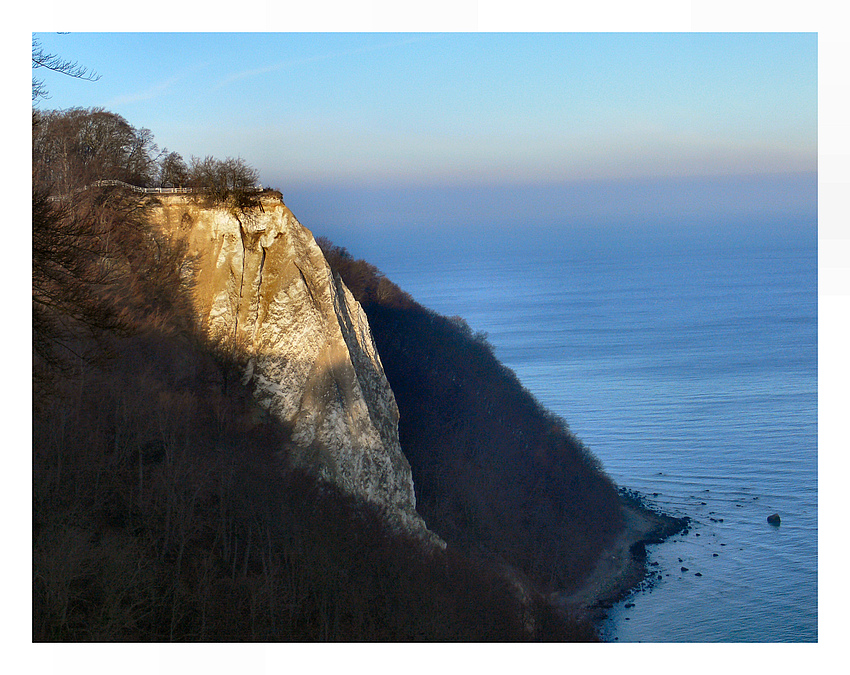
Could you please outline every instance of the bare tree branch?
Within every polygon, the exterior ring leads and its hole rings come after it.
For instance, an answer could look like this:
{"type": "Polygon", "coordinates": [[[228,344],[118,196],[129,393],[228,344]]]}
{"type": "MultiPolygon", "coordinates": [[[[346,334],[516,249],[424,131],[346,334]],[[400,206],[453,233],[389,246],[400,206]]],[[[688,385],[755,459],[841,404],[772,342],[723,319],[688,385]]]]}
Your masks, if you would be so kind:
{"type": "MultiPolygon", "coordinates": [[[[32,41],[32,66],[33,70],[44,68],[51,71],[61,73],[70,77],[91,81],[96,81],[101,78],[98,74],[80,65],[76,61],[65,60],[55,54],[46,53],[38,39],[34,37],[32,41]]],[[[32,100],[35,101],[41,98],[47,98],[48,94],[43,80],[33,77],[32,84],[32,100]]]]}

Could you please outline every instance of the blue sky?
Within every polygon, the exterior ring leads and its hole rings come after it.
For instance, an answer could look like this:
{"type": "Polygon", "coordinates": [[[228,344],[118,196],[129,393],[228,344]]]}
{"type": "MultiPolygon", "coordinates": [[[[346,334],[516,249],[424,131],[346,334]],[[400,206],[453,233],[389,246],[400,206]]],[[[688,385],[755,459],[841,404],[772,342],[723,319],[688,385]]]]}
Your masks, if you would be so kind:
{"type": "Polygon", "coordinates": [[[818,36],[813,33],[35,33],[46,49],[94,70],[101,78],[93,83],[42,72],[50,95],[40,108],[103,107],[152,132],[159,146],[184,156],[241,157],[259,170],[263,184],[279,190],[304,225],[358,250],[352,233],[367,229],[512,227],[520,211],[529,225],[573,227],[620,223],[645,229],[684,219],[710,226],[716,220],[795,218],[811,230],[817,215],[818,122],[818,36]]]}
{"type": "Polygon", "coordinates": [[[815,171],[817,164],[817,36],[813,34],[662,34],[503,34],[481,33],[415,34],[318,34],[38,33],[46,49],[90,67],[102,77],[94,83],[46,75],[51,97],[41,107],[101,106],[123,115],[132,125],[150,128],[160,145],[189,155],[241,156],[259,169],[264,181],[282,189],[291,184],[522,184],[594,178],[707,176],[815,171]]]}

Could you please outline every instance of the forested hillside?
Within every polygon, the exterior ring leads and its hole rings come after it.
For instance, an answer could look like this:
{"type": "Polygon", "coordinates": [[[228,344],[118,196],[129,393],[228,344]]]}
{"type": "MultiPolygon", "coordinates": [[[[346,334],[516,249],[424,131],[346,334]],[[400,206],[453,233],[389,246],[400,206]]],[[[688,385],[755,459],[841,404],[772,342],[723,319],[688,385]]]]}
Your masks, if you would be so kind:
{"type": "Polygon", "coordinates": [[[593,640],[592,628],[563,618],[504,565],[515,564],[545,589],[575,580],[617,524],[617,512],[606,499],[612,487],[556,419],[541,412],[483,344],[457,323],[422,311],[366,266],[363,283],[344,271],[378,327],[378,346],[403,412],[402,446],[410,457],[425,518],[451,542],[446,550],[423,551],[420,544],[387,529],[381,511],[304,472],[284,470],[289,429],[271,420],[243,384],[241,355],[208,342],[191,311],[192,261],[148,224],[153,198],[116,186],[95,186],[97,180],[119,180],[142,186],[195,185],[200,199],[249,213],[256,175],[242,160],[183,160],[155,147],[151,134],[102,109],[33,114],[33,640],[593,640]],[[517,434],[499,441],[504,427],[488,425],[506,415],[517,434]],[[483,432],[489,449],[471,440],[483,432]]]}
{"type": "Polygon", "coordinates": [[[364,307],[400,411],[399,435],[413,472],[418,509],[430,527],[447,541],[518,567],[543,591],[572,590],[597,563],[599,555],[623,526],[618,491],[583,444],[571,434],[565,422],[542,407],[510,371],[496,359],[486,337],[475,334],[461,317],[447,318],[421,306],[367,262],[355,259],[343,248],[319,238],[329,261],[364,307]]]}

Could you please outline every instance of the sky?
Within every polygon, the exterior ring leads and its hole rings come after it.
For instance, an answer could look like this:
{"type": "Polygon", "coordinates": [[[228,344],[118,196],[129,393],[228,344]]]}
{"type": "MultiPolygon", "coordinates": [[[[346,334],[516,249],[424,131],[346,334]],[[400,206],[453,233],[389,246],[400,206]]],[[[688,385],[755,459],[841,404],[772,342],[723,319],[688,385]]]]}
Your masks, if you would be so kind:
{"type": "Polygon", "coordinates": [[[150,128],[159,146],[184,156],[240,157],[259,170],[262,184],[279,189],[303,223],[340,232],[347,228],[423,227],[441,210],[445,227],[507,225],[519,203],[529,219],[550,225],[571,215],[575,221],[666,218],[710,211],[719,215],[784,210],[790,216],[815,213],[818,153],[818,38],[816,33],[349,33],[189,33],[35,32],[45,49],[97,72],[98,81],[75,80],[41,71],[50,94],[40,108],[101,107],[124,116],[133,126],[150,128]],[[741,186],[739,178],[759,189],[726,191],[721,185],[741,186]]]}
{"type": "Polygon", "coordinates": [[[184,154],[243,155],[270,180],[427,183],[530,182],[606,177],[814,171],[817,153],[817,37],[813,34],[320,34],[50,33],[37,35],[47,49],[95,70],[101,77],[96,83],[49,78],[50,107],[102,106],[152,130],[161,143],[184,154]]]}

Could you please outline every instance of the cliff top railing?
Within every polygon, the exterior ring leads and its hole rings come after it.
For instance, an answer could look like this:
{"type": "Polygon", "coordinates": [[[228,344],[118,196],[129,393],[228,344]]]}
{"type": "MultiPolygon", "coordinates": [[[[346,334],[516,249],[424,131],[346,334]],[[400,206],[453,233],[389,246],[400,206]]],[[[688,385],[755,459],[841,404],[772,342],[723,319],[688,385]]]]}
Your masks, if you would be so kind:
{"type": "MultiPolygon", "coordinates": [[[[124,187],[136,192],[147,194],[175,194],[202,193],[206,190],[204,188],[182,187],[157,188],[155,187],[143,187],[134,185],[118,180],[98,180],[93,183],[66,195],[51,196],[47,199],[51,201],[56,201],[70,197],[73,194],[96,187],[124,187]]],[[[240,188],[246,191],[253,192],[262,192],[264,189],[262,185],[252,187],[240,188]]]]}

